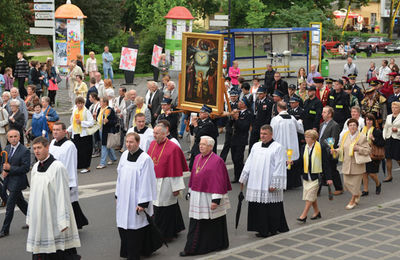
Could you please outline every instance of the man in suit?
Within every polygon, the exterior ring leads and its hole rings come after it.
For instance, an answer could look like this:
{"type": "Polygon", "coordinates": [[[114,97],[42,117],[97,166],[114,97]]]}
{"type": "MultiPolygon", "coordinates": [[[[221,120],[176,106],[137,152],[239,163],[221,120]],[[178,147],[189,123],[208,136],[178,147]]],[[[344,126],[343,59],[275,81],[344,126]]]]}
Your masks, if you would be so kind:
{"type": "Polygon", "coordinates": [[[171,104],[172,106],[172,108],[176,108],[178,104],[178,90],[176,88],[175,83],[174,81],[170,81],[167,83],[167,87],[166,90],[164,94],[168,94],[172,100],[171,104]]]}
{"type": "Polygon", "coordinates": [[[28,149],[20,143],[20,135],[19,131],[12,129],[7,133],[8,141],[10,144],[5,147],[5,150],[8,154],[8,162],[3,164],[2,176],[4,180],[4,188],[9,190],[9,194],[7,199],[5,219],[0,234],[0,238],[4,237],[9,235],[9,231],[12,219],[13,219],[15,205],[17,205],[23,214],[26,215],[28,205],[23,196],[22,191],[28,187],[28,180],[26,175],[30,168],[30,153],[28,149]]]}
{"type": "Polygon", "coordinates": [[[159,90],[156,82],[152,81],[151,81],[147,84],[150,84],[149,89],[150,89],[150,93],[148,103],[148,107],[150,110],[152,116],[151,121],[152,126],[154,127],[157,119],[161,112],[161,102],[163,98],[163,94],[161,90],[159,90]]]}
{"type": "Polygon", "coordinates": [[[272,83],[272,84],[268,90],[268,94],[271,95],[273,94],[275,90],[278,90],[284,94],[282,95],[287,95],[288,93],[288,83],[285,81],[281,79],[281,75],[279,72],[275,72],[274,76],[274,80],[272,83]]]}
{"type": "Polygon", "coordinates": [[[339,195],[343,193],[343,187],[341,179],[339,173],[337,169],[337,162],[338,164],[337,158],[333,158],[330,152],[331,149],[325,140],[330,137],[334,138],[334,148],[335,150],[338,146],[340,131],[340,125],[333,120],[334,111],[332,107],[327,106],[323,108],[322,115],[324,121],[323,121],[320,126],[319,141],[323,149],[327,150],[330,157],[328,161],[329,163],[328,167],[325,169],[329,169],[331,171],[330,174],[332,178],[335,189],[334,195],[339,195]]]}

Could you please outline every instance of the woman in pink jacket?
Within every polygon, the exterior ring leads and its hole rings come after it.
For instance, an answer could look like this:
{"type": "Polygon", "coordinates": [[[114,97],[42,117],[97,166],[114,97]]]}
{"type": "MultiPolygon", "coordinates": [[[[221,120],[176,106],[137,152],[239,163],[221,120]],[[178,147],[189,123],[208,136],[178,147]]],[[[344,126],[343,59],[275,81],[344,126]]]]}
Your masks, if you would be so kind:
{"type": "Polygon", "coordinates": [[[238,79],[240,76],[240,69],[238,67],[238,61],[234,60],[236,61],[233,61],[233,66],[229,68],[229,76],[231,79],[232,86],[236,88],[236,89],[240,89],[238,88],[239,84],[238,79]]]}

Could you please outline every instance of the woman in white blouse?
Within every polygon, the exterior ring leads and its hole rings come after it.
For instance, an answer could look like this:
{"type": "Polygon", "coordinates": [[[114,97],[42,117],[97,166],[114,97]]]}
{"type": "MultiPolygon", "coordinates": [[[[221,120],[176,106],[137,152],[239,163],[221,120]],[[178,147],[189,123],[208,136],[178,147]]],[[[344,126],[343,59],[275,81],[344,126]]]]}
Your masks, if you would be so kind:
{"type": "Polygon", "coordinates": [[[82,169],[80,173],[86,173],[90,172],[90,167],[92,155],[93,143],[92,136],[88,132],[88,128],[91,128],[95,123],[95,122],[91,113],[85,106],[85,99],[82,97],[78,97],[74,100],[76,105],[71,116],[70,120],[71,124],[67,131],[71,133],[71,138],[75,145],[77,149],[78,153],[78,169],[82,169]]]}
{"type": "Polygon", "coordinates": [[[392,114],[388,115],[383,129],[383,137],[385,140],[385,155],[387,166],[387,171],[388,175],[382,182],[392,182],[392,160],[396,160],[400,166],[400,106],[400,102],[392,102],[391,107],[392,105],[392,114]]]}
{"type": "Polygon", "coordinates": [[[90,53],[89,51],[89,57],[86,62],[86,69],[85,73],[89,75],[90,78],[94,78],[95,77],[95,73],[98,71],[96,57],[95,59],[95,54],[92,50],[90,53]]]}

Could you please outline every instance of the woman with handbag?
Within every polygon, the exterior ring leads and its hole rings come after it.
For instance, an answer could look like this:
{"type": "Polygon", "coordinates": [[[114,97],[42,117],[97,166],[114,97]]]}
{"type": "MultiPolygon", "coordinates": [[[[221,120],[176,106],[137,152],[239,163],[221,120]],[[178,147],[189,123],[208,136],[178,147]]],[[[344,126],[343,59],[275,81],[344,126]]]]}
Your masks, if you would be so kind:
{"type": "Polygon", "coordinates": [[[374,114],[368,113],[365,117],[365,125],[361,132],[362,134],[366,136],[371,148],[371,152],[370,156],[372,161],[366,164],[366,173],[363,174],[363,187],[362,196],[366,196],[369,194],[368,189],[369,177],[375,181],[376,187],[376,193],[378,196],[381,192],[381,184],[377,175],[379,173],[379,169],[380,161],[385,158],[384,150],[385,142],[382,135],[382,131],[374,126],[376,126],[376,120],[374,114]]]}
{"type": "Polygon", "coordinates": [[[53,106],[55,105],[55,98],[57,90],[58,90],[57,73],[56,69],[54,65],[54,61],[52,59],[48,59],[46,65],[47,63],[47,71],[49,79],[48,94],[48,95],[50,99],[50,105],[53,106]]]}
{"type": "Polygon", "coordinates": [[[90,168],[93,142],[91,134],[93,134],[89,130],[94,126],[95,122],[92,115],[89,111],[85,106],[85,101],[83,97],[77,97],[75,100],[76,107],[74,109],[70,119],[71,125],[68,129],[68,132],[72,132],[71,134],[72,140],[77,148],[78,154],[78,164],[77,169],[83,169],[79,172],[86,173],[90,172],[90,168]]]}
{"type": "Polygon", "coordinates": [[[339,161],[343,162],[342,166],[343,180],[344,188],[352,194],[352,197],[348,204],[345,208],[349,210],[354,208],[359,202],[361,193],[360,188],[363,175],[366,171],[366,163],[371,161],[369,156],[370,152],[370,148],[366,136],[360,133],[358,129],[359,124],[357,120],[352,118],[347,123],[349,130],[344,134],[339,142],[340,144],[339,148],[332,151],[339,153],[339,161]]]}
{"type": "Polygon", "coordinates": [[[393,177],[392,176],[392,159],[396,160],[400,166],[400,115],[399,117],[400,111],[400,102],[396,102],[392,102],[392,114],[388,115],[383,129],[383,137],[385,140],[385,156],[387,164],[387,177],[382,182],[392,182],[393,177]]]}
{"type": "Polygon", "coordinates": [[[112,137],[112,140],[117,142],[117,145],[119,145],[120,137],[115,138],[113,136],[116,132],[115,126],[117,123],[117,118],[113,109],[108,106],[108,97],[104,97],[100,99],[100,107],[97,113],[97,122],[100,127],[99,133],[101,141],[101,159],[100,163],[97,167],[97,169],[101,169],[106,168],[106,162],[107,156],[111,159],[107,164],[111,165],[117,160],[113,146],[108,139],[112,137]]]}

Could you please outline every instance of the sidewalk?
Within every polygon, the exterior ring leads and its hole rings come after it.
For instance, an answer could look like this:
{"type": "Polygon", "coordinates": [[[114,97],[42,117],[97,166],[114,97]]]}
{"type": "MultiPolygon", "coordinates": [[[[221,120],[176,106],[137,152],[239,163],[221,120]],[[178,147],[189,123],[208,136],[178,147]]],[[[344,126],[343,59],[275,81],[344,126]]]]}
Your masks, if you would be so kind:
{"type": "Polygon", "coordinates": [[[201,258],[201,260],[211,259],[214,260],[238,260],[261,259],[276,260],[291,259],[324,260],[330,259],[345,260],[363,260],[367,259],[380,260],[391,260],[400,259],[400,199],[369,208],[343,216],[313,224],[308,221],[305,226],[291,231],[225,251],[222,251],[216,254],[201,258]]]}

